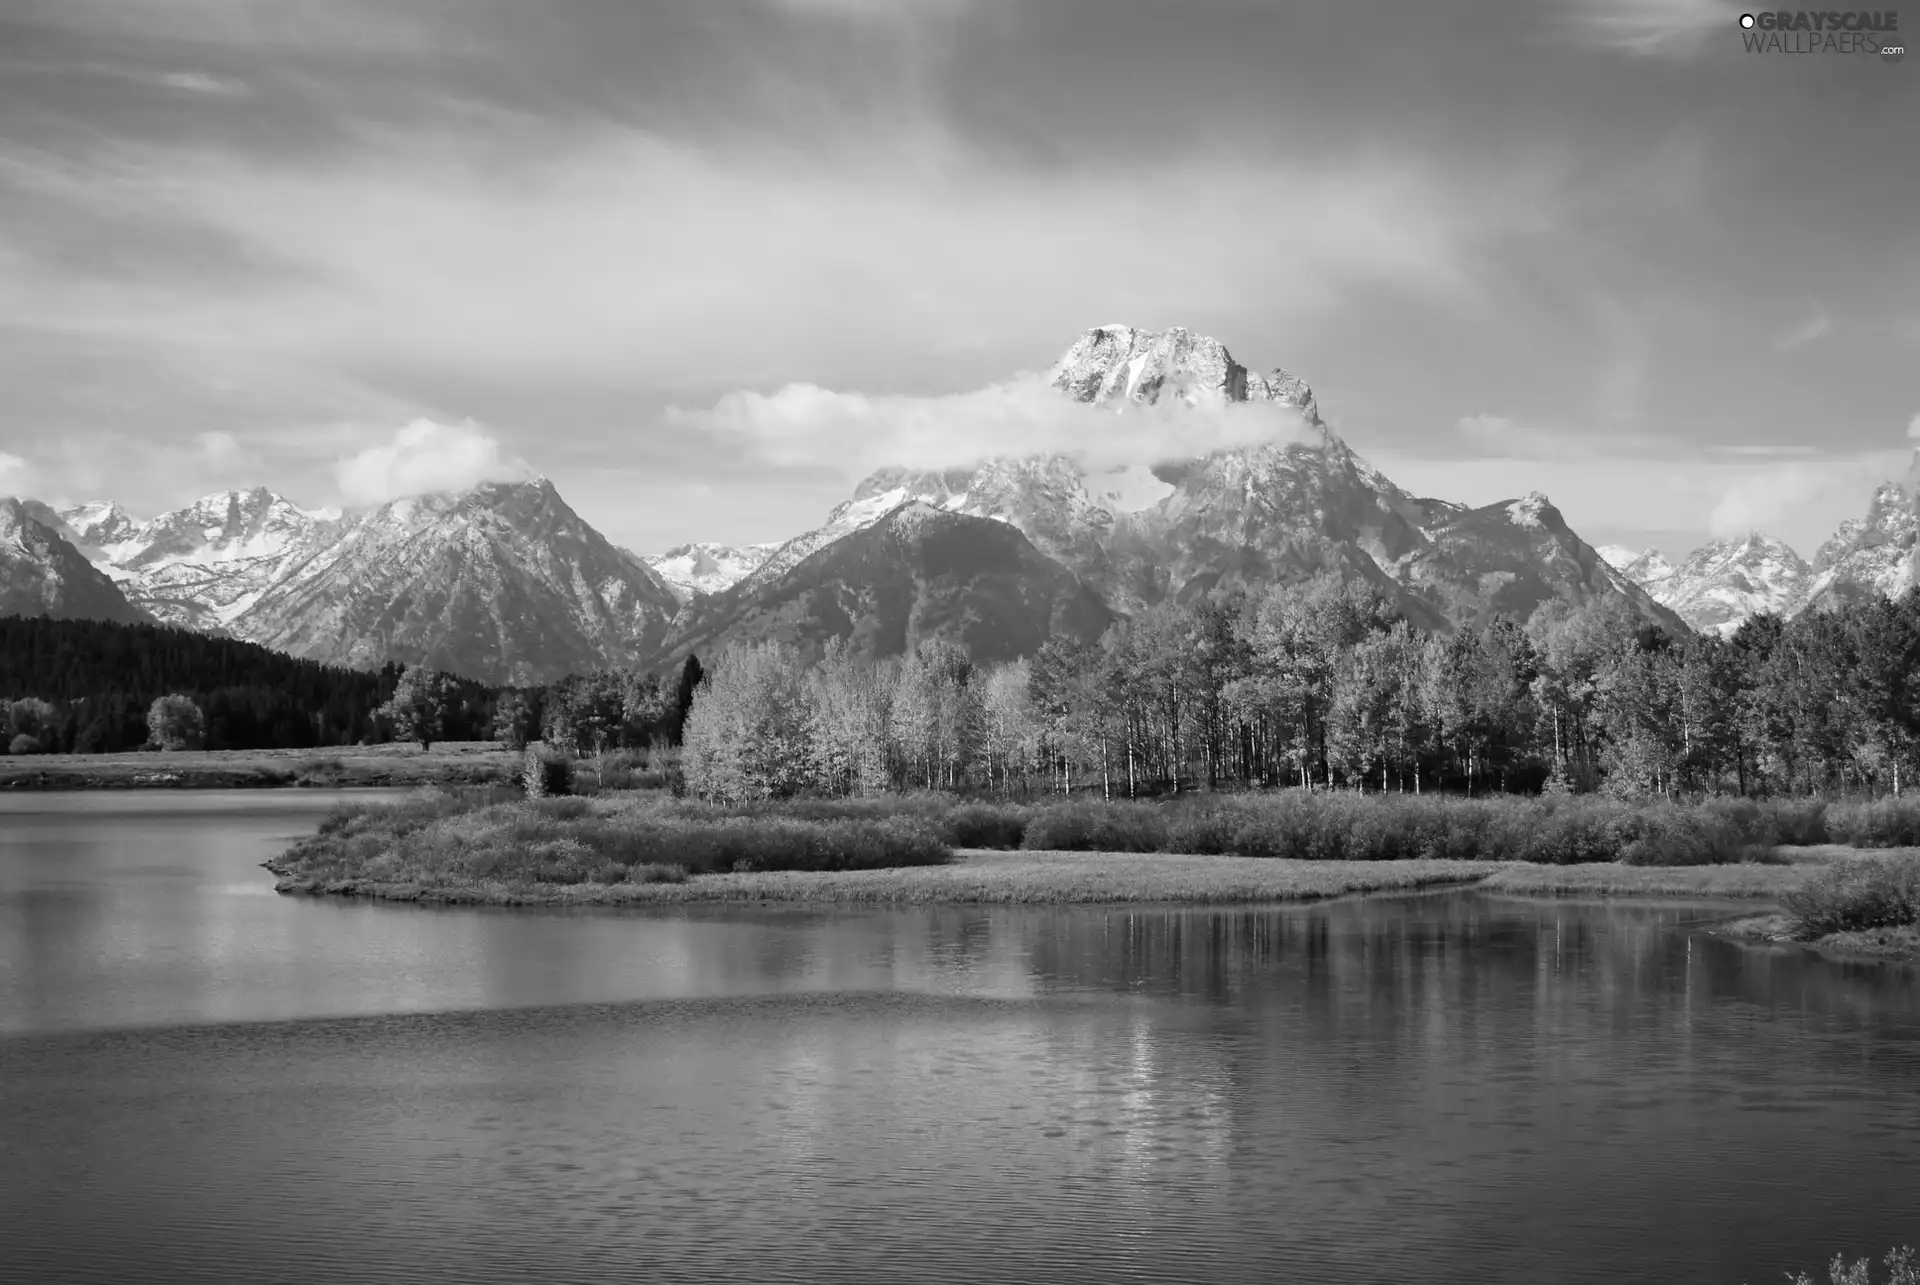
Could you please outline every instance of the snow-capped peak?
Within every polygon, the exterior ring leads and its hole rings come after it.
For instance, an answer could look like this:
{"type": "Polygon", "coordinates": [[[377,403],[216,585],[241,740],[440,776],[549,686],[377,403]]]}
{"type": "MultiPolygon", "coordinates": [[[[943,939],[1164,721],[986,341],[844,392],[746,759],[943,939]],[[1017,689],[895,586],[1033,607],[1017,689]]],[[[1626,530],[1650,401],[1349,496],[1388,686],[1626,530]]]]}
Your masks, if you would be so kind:
{"type": "Polygon", "coordinates": [[[1312,422],[1319,420],[1312,393],[1305,383],[1279,367],[1264,375],[1248,371],[1218,340],[1176,326],[1156,333],[1123,324],[1092,328],[1079,337],[1047,373],[1047,382],[1078,401],[1104,404],[1155,403],[1169,396],[1189,405],[1277,400],[1297,407],[1312,422]]]}
{"type": "Polygon", "coordinates": [[[1803,605],[1812,582],[1812,568],[1784,542],[1757,531],[1749,531],[1745,536],[1715,540],[1693,550],[1675,567],[1656,547],[1636,556],[1620,546],[1609,546],[1610,553],[1627,558],[1625,563],[1607,559],[1658,602],[1672,609],[1694,628],[1729,633],[1751,615],[1765,612],[1788,614],[1803,605]]]}

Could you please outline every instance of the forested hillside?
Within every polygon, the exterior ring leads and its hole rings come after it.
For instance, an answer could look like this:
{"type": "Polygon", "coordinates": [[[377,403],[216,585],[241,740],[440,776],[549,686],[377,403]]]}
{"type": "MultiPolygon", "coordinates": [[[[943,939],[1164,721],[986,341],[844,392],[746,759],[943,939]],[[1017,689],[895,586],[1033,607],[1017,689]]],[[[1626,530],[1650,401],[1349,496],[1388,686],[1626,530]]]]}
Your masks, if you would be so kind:
{"type": "MultiPolygon", "coordinates": [[[[206,749],[301,748],[386,740],[390,734],[375,712],[393,692],[398,676],[397,666],[366,673],[286,656],[259,645],[167,627],[39,617],[0,617],[0,714],[6,717],[6,741],[27,734],[45,752],[99,752],[138,748],[148,741],[147,710],[156,697],[178,693],[191,697],[205,716],[206,749]]],[[[484,739],[491,735],[494,691],[477,683],[454,680],[442,735],[447,740],[484,739]]]]}

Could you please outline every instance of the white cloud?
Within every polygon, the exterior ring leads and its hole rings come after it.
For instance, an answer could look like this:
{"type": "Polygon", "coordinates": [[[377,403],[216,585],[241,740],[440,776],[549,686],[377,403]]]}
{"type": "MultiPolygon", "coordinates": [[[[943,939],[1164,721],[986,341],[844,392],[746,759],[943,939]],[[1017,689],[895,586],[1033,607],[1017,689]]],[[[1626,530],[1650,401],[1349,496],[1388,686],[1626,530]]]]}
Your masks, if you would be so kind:
{"type": "Polygon", "coordinates": [[[1636,56],[1685,60],[1699,56],[1712,47],[1717,36],[1731,47],[1738,47],[1738,19],[1741,9],[1725,0],[1575,0],[1570,29],[1577,39],[1598,47],[1636,56]]]}
{"type": "Polygon", "coordinates": [[[209,431],[199,434],[198,439],[203,454],[209,462],[218,465],[230,464],[242,458],[242,450],[238,441],[232,434],[222,431],[209,431]]]}
{"type": "Polygon", "coordinates": [[[351,504],[376,504],[404,496],[438,492],[459,492],[488,481],[513,480],[527,477],[530,471],[524,462],[504,455],[498,442],[469,421],[454,426],[419,418],[398,431],[390,444],[374,446],[338,463],[335,475],[343,497],[351,504]]]}
{"type": "Polygon", "coordinates": [[[1091,468],[1153,462],[1298,437],[1303,427],[1298,413],[1281,403],[1242,403],[1225,406],[1129,405],[1123,411],[1071,401],[1036,376],[1030,375],[974,392],[932,397],[884,396],[838,392],[806,384],[791,384],[770,395],[747,391],[726,394],[708,411],[668,410],[669,424],[717,433],[776,465],[831,465],[859,475],[887,465],[920,468],[959,467],[993,455],[1075,454],[1091,468]]]}
{"type": "Polygon", "coordinates": [[[0,495],[30,495],[37,481],[37,472],[23,457],[6,452],[0,452],[0,495]]]}

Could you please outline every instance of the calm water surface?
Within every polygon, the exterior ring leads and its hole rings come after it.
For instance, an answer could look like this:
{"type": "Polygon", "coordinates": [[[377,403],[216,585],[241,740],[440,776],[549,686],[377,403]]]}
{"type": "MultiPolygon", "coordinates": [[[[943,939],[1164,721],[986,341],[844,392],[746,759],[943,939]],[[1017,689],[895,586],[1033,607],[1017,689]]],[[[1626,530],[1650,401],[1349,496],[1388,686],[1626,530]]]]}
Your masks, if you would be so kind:
{"type": "Polygon", "coordinates": [[[0,1279],[30,1281],[1190,1281],[1779,1282],[1782,1271],[1920,1238],[1920,985],[1914,973],[1737,949],[1693,927],[1725,907],[1546,903],[1445,894],[1272,910],[731,909],[649,914],[425,909],[278,898],[258,863],[312,824],[334,795],[171,793],[0,796],[0,1279]]]}

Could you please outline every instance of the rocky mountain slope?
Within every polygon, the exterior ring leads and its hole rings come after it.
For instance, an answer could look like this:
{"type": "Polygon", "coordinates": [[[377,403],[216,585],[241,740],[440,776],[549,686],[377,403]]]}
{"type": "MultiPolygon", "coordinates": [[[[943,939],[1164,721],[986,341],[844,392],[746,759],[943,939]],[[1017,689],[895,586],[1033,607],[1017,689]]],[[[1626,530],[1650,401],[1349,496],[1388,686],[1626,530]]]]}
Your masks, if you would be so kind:
{"type": "Polygon", "coordinates": [[[1515,501],[1436,514],[1425,530],[1430,542],[1407,557],[1396,577],[1452,623],[1480,626],[1499,613],[1523,622],[1539,605],[1553,598],[1581,604],[1602,597],[1623,597],[1643,615],[1678,633],[1679,622],[1570,529],[1559,510],[1543,495],[1535,491],[1515,501]]]}
{"type": "Polygon", "coordinates": [[[427,664],[488,682],[538,683],[610,665],[634,663],[656,645],[680,604],[670,589],[643,564],[612,545],[569,507],[545,478],[526,482],[484,484],[470,492],[399,499],[348,519],[337,538],[293,564],[230,621],[229,628],[237,635],[296,655],[348,666],[375,666],[388,659],[427,664]]]}
{"type": "Polygon", "coordinates": [[[41,506],[9,498],[0,500],[0,615],[48,616],[60,619],[95,619],[127,623],[151,623],[151,617],[131,603],[108,575],[99,570],[59,527],[35,515],[52,516],[41,506]]]}
{"type": "Polygon", "coordinates": [[[786,641],[815,657],[829,638],[847,638],[858,654],[873,657],[897,655],[932,637],[958,642],[978,661],[989,662],[1030,654],[1055,633],[1087,641],[1098,637],[1115,618],[1102,600],[1065,568],[1042,554],[1013,525],[945,510],[926,501],[908,501],[843,537],[820,547],[768,581],[737,584],[715,595],[698,597],[684,610],[663,650],[674,655],[707,651],[722,642],[786,641]]]}

